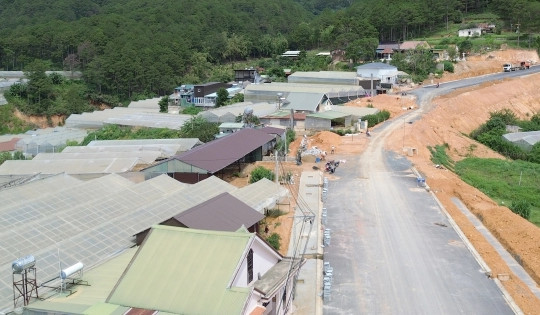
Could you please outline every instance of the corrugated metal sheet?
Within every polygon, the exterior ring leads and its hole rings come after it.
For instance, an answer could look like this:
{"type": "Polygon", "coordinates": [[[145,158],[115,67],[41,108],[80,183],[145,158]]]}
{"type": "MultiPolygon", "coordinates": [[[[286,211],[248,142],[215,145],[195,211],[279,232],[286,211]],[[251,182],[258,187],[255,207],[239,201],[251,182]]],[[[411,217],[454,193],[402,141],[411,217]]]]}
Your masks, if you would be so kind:
{"type": "Polygon", "coordinates": [[[313,112],[317,111],[320,104],[322,103],[324,95],[323,93],[310,93],[294,92],[290,92],[286,97],[285,104],[281,107],[284,109],[292,109],[296,111],[309,111],[313,112]]]}
{"type": "Polygon", "coordinates": [[[306,115],[308,117],[313,117],[325,119],[333,119],[342,118],[348,116],[350,116],[350,114],[343,113],[335,111],[329,110],[331,111],[327,111],[310,114],[306,115]]]}
{"type": "Polygon", "coordinates": [[[245,232],[219,232],[161,226],[154,226],[143,244],[108,299],[108,303],[181,314],[241,314],[252,290],[248,288],[232,288],[228,287],[250,241],[253,235],[245,232]]]}
{"type": "Polygon", "coordinates": [[[187,227],[198,229],[222,231],[237,231],[242,225],[247,228],[251,227],[264,218],[264,215],[258,212],[254,209],[228,193],[223,193],[215,197],[187,210],[173,217],[187,227]]]}
{"type": "Polygon", "coordinates": [[[137,158],[103,158],[101,159],[86,160],[76,159],[54,160],[9,160],[0,165],[0,175],[26,175],[38,173],[45,174],[56,174],[64,172],[68,174],[97,174],[120,173],[127,172],[133,169],[141,161],[137,158]]]}
{"type": "Polygon", "coordinates": [[[208,171],[210,173],[214,173],[230,165],[256,149],[273,140],[273,136],[267,134],[259,130],[253,129],[243,129],[229,135],[212,141],[197,147],[174,158],[183,162],[208,171]]]}
{"type": "Polygon", "coordinates": [[[264,213],[264,210],[275,206],[277,202],[289,195],[289,191],[284,187],[265,178],[234,191],[230,193],[232,195],[256,210],[261,213],[264,213]]]}

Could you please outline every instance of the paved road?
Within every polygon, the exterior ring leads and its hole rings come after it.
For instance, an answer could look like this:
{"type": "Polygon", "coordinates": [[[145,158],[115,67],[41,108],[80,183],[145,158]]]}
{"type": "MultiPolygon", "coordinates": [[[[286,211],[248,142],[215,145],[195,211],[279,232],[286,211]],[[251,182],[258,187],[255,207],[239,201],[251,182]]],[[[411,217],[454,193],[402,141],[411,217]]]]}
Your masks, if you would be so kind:
{"type": "MultiPolygon", "coordinates": [[[[328,210],[328,226],[332,231],[332,244],[325,248],[324,258],[334,267],[334,278],[330,299],[324,302],[323,311],[327,314],[514,314],[494,281],[487,278],[484,271],[455,231],[432,195],[417,185],[416,175],[412,173],[410,163],[404,158],[384,150],[384,141],[390,132],[404,124],[401,119],[397,121],[390,121],[375,129],[367,150],[361,155],[348,160],[338,168],[336,175],[341,178],[330,182],[328,199],[325,206],[328,210]]],[[[406,115],[406,121],[413,121],[430,109],[429,100],[437,94],[442,94],[458,88],[508,76],[525,75],[523,70],[442,84],[439,88],[427,87],[411,92],[420,98],[421,109],[406,115]]],[[[528,73],[537,72],[540,68],[532,68],[528,73]]]]}

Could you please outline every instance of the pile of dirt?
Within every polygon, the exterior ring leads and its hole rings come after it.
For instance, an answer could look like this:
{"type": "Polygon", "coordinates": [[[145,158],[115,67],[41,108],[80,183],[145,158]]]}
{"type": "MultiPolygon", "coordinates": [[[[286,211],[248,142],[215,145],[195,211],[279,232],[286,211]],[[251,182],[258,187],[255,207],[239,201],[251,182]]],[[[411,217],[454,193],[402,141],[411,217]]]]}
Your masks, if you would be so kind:
{"type": "Polygon", "coordinates": [[[329,153],[331,151],[331,147],[341,144],[342,138],[337,134],[332,132],[326,131],[322,131],[309,138],[310,148],[315,146],[321,150],[325,151],[329,153]]]}

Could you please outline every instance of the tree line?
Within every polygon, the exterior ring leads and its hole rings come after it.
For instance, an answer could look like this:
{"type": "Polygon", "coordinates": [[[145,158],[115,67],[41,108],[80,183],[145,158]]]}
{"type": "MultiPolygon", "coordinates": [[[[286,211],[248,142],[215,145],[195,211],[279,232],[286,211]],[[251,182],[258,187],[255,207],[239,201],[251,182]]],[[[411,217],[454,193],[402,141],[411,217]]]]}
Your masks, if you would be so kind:
{"type": "Polygon", "coordinates": [[[128,99],[167,94],[178,84],[232,80],[232,71],[224,64],[242,65],[259,58],[273,58],[287,50],[321,50],[348,49],[353,59],[370,60],[375,57],[373,47],[380,42],[409,40],[429,34],[451,23],[461,21],[464,14],[489,10],[502,13],[508,24],[520,23],[522,28],[539,28],[534,17],[539,10],[536,0],[368,0],[360,1],[346,0],[334,1],[306,0],[232,0],[226,1],[204,0],[195,1],[181,0],[166,0],[158,2],[139,0],[60,0],[56,1],[36,0],[32,1],[0,0],[0,70],[26,70],[36,59],[46,62],[50,70],[79,70],[83,72],[87,96],[96,102],[128,99]]]}

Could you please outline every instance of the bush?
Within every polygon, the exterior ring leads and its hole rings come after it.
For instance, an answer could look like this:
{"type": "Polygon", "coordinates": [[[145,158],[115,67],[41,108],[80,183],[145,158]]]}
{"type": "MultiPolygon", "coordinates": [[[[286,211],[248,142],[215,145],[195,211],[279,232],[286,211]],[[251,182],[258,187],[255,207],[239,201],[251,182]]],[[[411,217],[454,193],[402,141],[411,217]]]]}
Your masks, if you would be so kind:
{"type": "Polygon", "coordinates": [[[188,107],[187,107],[182,110],[182,114],[196,115],[202,111],[203,109],[199,107],[194,106],[190,106],[188,107]]]}
{"type": "Polygon", "coordinates": [[[531,212],[531,206],[529,202],[522,200],[518,200],[520,201],[513,201],[511,206],[510,207],[511,210],[515,213],[528,220],[529,220],[531,212]]]}
{"type": "Polygon", "coordinates": [[[268,209],[266,212],[267,216],[271,217],[276,218],[282,215],[286,214],[287,213],[279,209],[275,208],[276,209],[268,209]]]}
{"type": "Polygon", "coordinates": [[[444,71],[449,71],[447,72],[453,73],[454,71],[454,65],[451,61],[447,60],[445,60],[444,62],[443,60],[444,71]]]}
{"type": "Polygon", "coordinates": [[[390,112],[386,110],[384,110],[377,113],[378,114],[371,115],[367,115],[363,117],[363,120],[367,120],[368,122],[368,127],[372,127],[390,118],[390,112]]]}
{"type": "Polygon", "coordinates": [[[261,166],[259,166],[253,170],[250,174],[250,183],[254,183],[264,178],[266,178],[272,181],[274,180],[275,176],[273,172],[261,166]]]}
{"type": "Polygon", "coordinates": [[[280,243],[281,239],[280,235],[276,233],[272,233],[266,240],[274,249],[279,250],[280,248],[280,243]]]}

